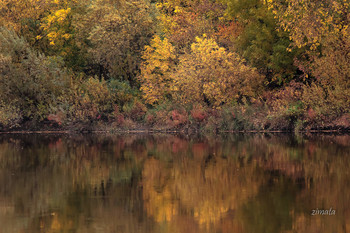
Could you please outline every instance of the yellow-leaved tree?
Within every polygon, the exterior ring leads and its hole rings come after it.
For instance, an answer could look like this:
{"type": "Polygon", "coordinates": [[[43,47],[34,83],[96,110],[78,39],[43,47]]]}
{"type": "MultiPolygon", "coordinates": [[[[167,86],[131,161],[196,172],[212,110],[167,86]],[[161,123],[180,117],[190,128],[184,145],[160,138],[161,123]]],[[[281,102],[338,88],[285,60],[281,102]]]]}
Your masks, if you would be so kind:
{"type": "Polygon", "coordinates": [[[0,0],[0,25],[5,26],[9,28],[13,28],[17,33],[20,31],[25,31],[27,26],[25,23],[26,20],[30,19],[35,22],[36,20],[40,20],[44,14],[50,7],[52,1],[46,0],[0,0]]]}
{"type": "Polygon", "coordinates": [[[41,27],[42,27],[44,31],[47,35],[50,45],[55,46],[53,45],[57,45],[64,46],[61,44],[63,44],[73,36],[69,33],[69,28],[71,23],[68,19],[69,16],[71,12],[71,8],[67,7],[69,8],[63,9],[65,8],[61,9],[54,10],[46,17],[44,19],[41,27]]]}
{"type": "Polygon", "coordinates": [[[307,57],[306,61],[300,62],[299,65],[306,74],[311,74],[315,79],[311,85],[306,87],[304,91],[303,102],[306,109],[313,109],[318,115],[339,116],[344,113],[349,113],[350,105],[350,22],[350,2],[346,0],[287,0],[283,2],[275,0],[269,0],[268,5],[272,9],[282,28],[290,33],[290,37],[296,47],[305,48],[307,57]]]}
{"type": "Polygon", "coordinates": [[[176,57],[174,53],[174,48],[167,38],[161,39],[157,34],[151,41],[150,45],[145,47],[142,57],[144,60],[141,67],[141,73],[140,78],[141,86],[141,90],[147,103],[151,104],[158,103],[162,102],[165,98],[171,94],[170,92],[172,83],[171,77],[171,72],[175,65],[175,61],[176,57]]]}
{"type": "Polygon", "coordinates": [[[257,70],[246,65],[244,60],[235,53],[226,51],[224,48],[218,46],[216,42],[212,39],[196,37],[196,42],[191,45],[191,53],[180,55],[179,64],[176,70],[172,75],[173,84],[172,89],[173,98],[182,103],[196,103],[194,102],[206,103],[214,107],[219,107],[224,104],[240,101],[244,98],[254,98],[262,82],[263,77],[257,72],[257,70]]]}

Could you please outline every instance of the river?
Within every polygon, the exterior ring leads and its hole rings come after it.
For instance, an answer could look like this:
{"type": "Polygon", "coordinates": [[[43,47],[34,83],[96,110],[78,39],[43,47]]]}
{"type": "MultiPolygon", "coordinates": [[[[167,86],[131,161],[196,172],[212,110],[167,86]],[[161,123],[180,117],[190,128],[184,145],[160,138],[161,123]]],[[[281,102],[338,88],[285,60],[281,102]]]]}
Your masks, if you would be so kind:
{"type": "Polygon", "coordinates": [[[231,135],[187,136],[159,134],[149,135],[128,134],[124,135],[12,134],[2,134],[0,138],[0,233],[7,233],[69,233],[203,233],[225,233],[324,232],[350,232],[350,135],[324,135],[249,134],[231,135]]]}

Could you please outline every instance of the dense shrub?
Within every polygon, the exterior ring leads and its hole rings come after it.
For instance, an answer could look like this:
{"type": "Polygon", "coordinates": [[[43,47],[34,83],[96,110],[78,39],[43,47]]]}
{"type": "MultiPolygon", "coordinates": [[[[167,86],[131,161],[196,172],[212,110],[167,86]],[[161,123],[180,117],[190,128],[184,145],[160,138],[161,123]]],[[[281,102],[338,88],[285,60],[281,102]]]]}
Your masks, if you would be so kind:
{"type": "Polygon", "coordinates": [[[20,111],[17,107],[13,105],[9,105],[0,100],[0,129],[3,128],[10,128],[14,127],[19,126],[20,121],[22,120],[22,116],[20,111]]]}
{"type": "Polygon", "coordinates": [[[72,122],[77,121],[84,121],[108,119],[109,114],[113,114],[114,109],[115,95],[108,88],[107,82],[105,80],[91,77],[87,79],[83,79],[82,77],[75,80],[71,79],[70,86],[68,92],[64,94],[61,98],[62,103],[60,106],[67,116],[67,119],[72,122]]]}
{"type": "Polygon", "coordinates": [[[123,111],[125,116],[133,120],[134,121],[139,121],[143,120],[147,110],[146,106],[139,100],[134,100],[136,101],[130,102],[128,103],[123,106],[123,111]]]}
{"type": "Polygon", "coordinates": [[[331,87],[323,87],[316,83],[312,83],[311,85],[305,86],[303,91],[302,102],[307,112],[306,118],[309,123],[314,123],[323,121],[326,119],[331,120],[350,112],[350,90],[343,86],[338,85],[331,87]]]}
{"type": "Polygon", "coordinates": [[[303,102],[302,104],[301,99],[303,92],[303,86],[301,83],[291,82],[288,86],[274,91],[265,93],[267,112],[267,117],[269,127],[273,129],[285,129],[294,127],[293,124],[296,123],[297,119],[301,119],[304,111],[303,108],[303,102]]]}
{"type": "Polygon", "coordinates": [[[55,57],[47,57],[42,54],[36,52],[28,46],[27,42],[22,38],[18,36],[12,31],[2,27],[0,29],[0,97],[5,104],[10,105],[14,105],[16,109],[20,109],[20,111],[15,110],[17,116],[19,113],[22,117],[15,117],[16,119],[23,118],[38,120],[42,120],[47,117],[50,113],[56,111],[58,104],[58,97],[67,90],[68,86],[69,75],[63,67],[62,59],[55,57]]]}
{"type": "Polygon", "coordinates": [[[199,104],[195,104],[192,109],[190,113],[191,113],[191,116],[194,121],[199,123],[205,121],[208,116],[207,109],[201,105],[199,104]]]}
{"type": "Polygon", "coordinates": [[[113,94],[114,94],[116,99],[116,103],[122,108],[127,103],[135,101],[136,99],[140,99],[141,94],[139,90],[136,88],[131,86],[129,82],[124,80],[123,81],[116,79],[109,79],[108,82],[108,87],[113,94]]]}
{"type": "Polygon", "coordinates": [[[168,117],[167,124],[169,127],[176,128],[183,126],[188,123],[188,114],[185,109],[181,108],[177,109],[175,109],[170,112],[169,111],[168,117]]]}

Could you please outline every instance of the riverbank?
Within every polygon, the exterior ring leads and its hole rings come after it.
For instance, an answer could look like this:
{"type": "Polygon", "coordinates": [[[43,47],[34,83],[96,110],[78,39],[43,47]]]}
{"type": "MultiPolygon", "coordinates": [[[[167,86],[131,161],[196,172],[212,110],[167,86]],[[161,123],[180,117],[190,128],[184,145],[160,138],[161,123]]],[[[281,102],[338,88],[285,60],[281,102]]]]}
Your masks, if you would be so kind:
{"type": "Polygon", "coordinates": [[[339,113],[328,111],[318,111],[311,108],[306,108],[299,104],[287,105],[276,104],[275,102],[260,101],[251,104],[228,106],[224,106],[220,108],[213,108],[199,104],[185,106],[169,103],[155,107],[150,107],[138,102],[131,105],[127,108],[125,106],[121,109],[115,105],[113,111],[105,112],[101,111],[92,113],[79,118],[71,115],[64,111],[60,111],[54,114],[49,114],[42,120],[26,118],[19,119],[11,124],[0,124],[0,132],[62,131],[71,132],[135,132],[179,132],[187,134],[197,133],[242,132],[350,132],[350,113],[347,112],[339,113]]]}
{"type": "Polygon", "coordinates": [[[350,133],[350,129],[349,125],[344,125],[336,124],[325,126],[319,126],[315,125],[312,127],[295,128],[271,129],[235,129],[227,130],[218,128],[210,129],[206,128],[205,125],[197,124],[191,124],[174,127],[168,126],[161,126],[151,127],[146,125],[138,124],[133,127],[116,126],[112,123],[95,122],[92,124],[58,125],[41,123],[30,127],[26,125],[21,126],[10,129],[0,129],[0,134],[60,134],[83,133],[95,133],[136,134],[152,134],[156,133],[179,134],[197,134],[208,133],[212,134],[229,133],[327,133],[346,134],[350,133]]]}

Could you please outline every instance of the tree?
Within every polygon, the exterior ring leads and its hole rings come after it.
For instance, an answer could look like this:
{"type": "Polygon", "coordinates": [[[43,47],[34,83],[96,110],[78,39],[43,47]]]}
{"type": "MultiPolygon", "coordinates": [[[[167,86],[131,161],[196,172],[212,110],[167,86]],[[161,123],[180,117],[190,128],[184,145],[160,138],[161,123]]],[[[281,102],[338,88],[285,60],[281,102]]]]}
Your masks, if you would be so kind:
{"type": "Polygon", "coordinates": [[[144,93],[144,97],[147,103],[152,104],[159,103],[163,101],[171,95],[171,89],[172,81],[170,77],[171,73],[174,69],[176,56],[174,52],[175,49],[166,37],[162,40],[157,34],[151,41],[150,45],[145,47],[142,57],[144,61],[141,66],[141,71],[140,80],[141,86],[140,90],[144,93]]]}
{"type": "Polygon", "coordinates": [[[305,75],[309,82],[313,82],[305,91],[303,101],[306,108],[310,108],[317,109],[319,114],[338,116],[349,111],[350,107],[350,59],[349,55],[350,49],[350,3],[345,0],[318,1],[312,0],[304,0],[302,1],[290,0],[283,2],[275,0],[271,0],[267,2],[277,18],[282,29],[289,32],[294,46],[305,49],[305,59],[299,62],[300,69],[304,71],[305,75]],[[315,79],[309,79],[309,75],[315,79]]]}
{"type": "Polygon", "coordinates": [[[78,32],[77,38],[80,42],[80,49],[87,47],[90,62],[96,71],[100,76],[113,77],[117,78],[121,77],[130,81],[135,82],[135,78],[139,71],[139,67],[141,60],[141,52],[144,46],[148,44],[154,32],[152,15],[152,9],[149,0],[121,1],[94,0],[88,7],[86,13],[75,18],[74,23],[75,28],[78,32]]]}
{"type": "Polygon", "coordinates": [[[23,36],[31,47],[49,56],[60,56],[64,58],[65,64],[69,67],[79,70],[78,66],[83,66],[83,59],[76,44],[74,29],[72,26],[72,19],[75,14],[80,14],[83,7],[83,1],[73,0],[23,0],[17,1],[9,0],[5,0],[0,3],[0,23],[9,28],[13,28],[19,36],[23,36]]]}
{"type": "Polygon", "coordinates": [[[27,26],[26,23],[27,20],[37,21],[41,19],[45,13],[49,8],[52,2],[53,1],[39,0],[2,0],[0,3],[0,26],[12,27],[17,33],[25,31],[27,26]]]}
{"type": "Polygon", "coordinates": [[[191,45],[191,53],[180,56],[179,60],[179,64],[174,74],[171,76],[173,81],[173,98],[177,100],[181,103],[196,103],[194,102],[206,103],[214,107],[219,107],[224,104],[242,101],[243,97],[249,99],[255,97],[262,82],[262,77],[255,69],[245,65],[245,61],[239,57],[236,53],[228,52],[223,48],[218,46],[214,39],[200,38],[196,37],[196,42],[191,45]]]}
{"type": "Polygon", "coordinates": [[[297,69],[294,65],[294,59],[298,54],[298,49],[288,50],[291,42],[286,32],[277,30],[277,21],[274,17],[272,10],[270,10],[263,0],[225,0],[227,7],[227,14],[237,21],[241,28],[241,33],[235,38],[233,38],[234,47],[237,52],[246,59],[249,65],[257,68],[259,72],[267,76],[266,84],[271,87],[280,86],[292,80],[296,74],[297,69]]]}
{"type": "Polygon", "coordinates": [[[48,55],[60,56],[64,58],[66,66],[76,71],[82,71],[86,63],[86,49],[82,49],[77,46],[81,43],[76,37],[77,30],[74,28],[73,19],[84,13],[84,9],[88,6],[83,1],[71,0],[55,1],[55,4],[46,12],[45,17],[42,18],[40,24],[40,30],[43,32],[35,37],[41,45],[43,52],[48,55]]]}
{"type": "Polygon", "coordinates": [[[3,27],[0,27],[0,98],[9,105],[12,105],[21,110],[19,114],[23,117],[28,119],[41,120],[47,117],[48,114],[54,112],[58,105],[58,98],[65,90],[68,85],[69,76],[64,68],[62,68],[63,62],[59,58],[51,57],[47,57],[40,53],[35,52],[22,37],[18,37],[16,33],[3,27]]]}
{"type": "Polygon", "coordinates": [[[224,25],[227,23],[224,17],[225,5],[218,1],[206,0],[199,1],[195,0],[186,1],[180,0],[160,0],[156,5],[159,12],[158,18],[160,28],[164,34],[175,47],[180,52],[184,51],[188,52],[191,50],[190,45],[194,42],[196,37],[205,34],[211,37],[215,36],[219,27],[224,25]]]}

